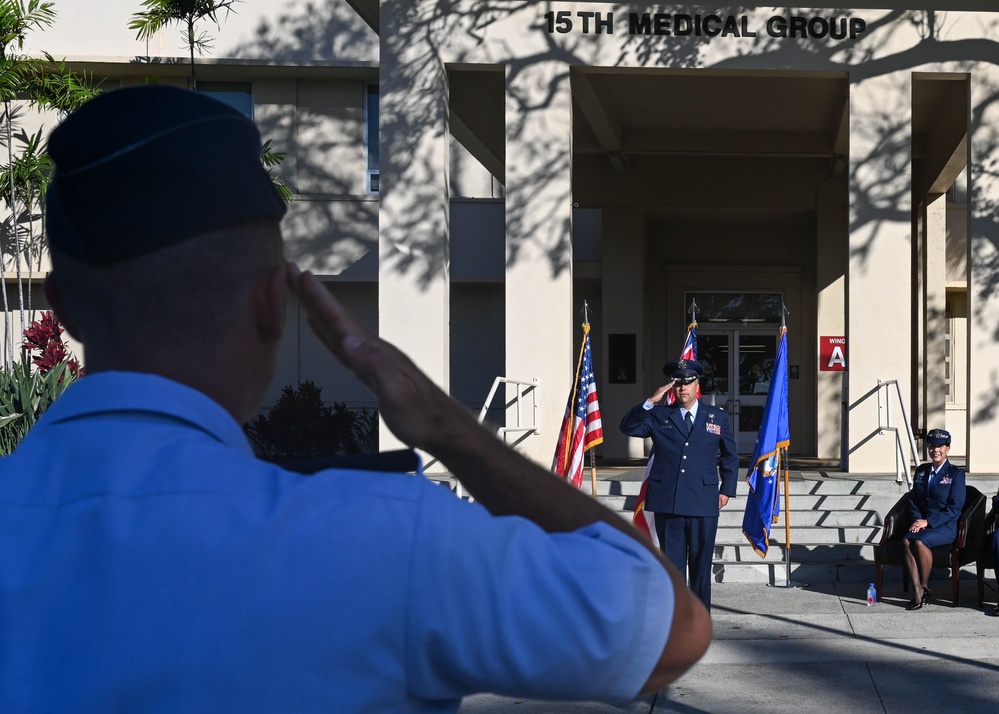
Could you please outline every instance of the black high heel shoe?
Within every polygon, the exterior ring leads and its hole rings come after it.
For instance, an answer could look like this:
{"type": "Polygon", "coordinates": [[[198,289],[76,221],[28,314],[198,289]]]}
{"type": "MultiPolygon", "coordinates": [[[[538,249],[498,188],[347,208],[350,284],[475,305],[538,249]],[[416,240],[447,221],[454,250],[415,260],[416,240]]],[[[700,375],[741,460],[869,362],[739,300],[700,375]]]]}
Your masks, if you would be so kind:
{"type": "Polygon", "coordinates": [[[924,588],[924,592],[920,601],[921,605],[927,604],[932,597],[932,592],[928,587],[924,588]]]}
{"type": "Polygon", "coordinates": [[[918,600],[914,598],[907,604],[905,610],[909,611],[920,610],[923,606],[923,600],[918,600]]]}

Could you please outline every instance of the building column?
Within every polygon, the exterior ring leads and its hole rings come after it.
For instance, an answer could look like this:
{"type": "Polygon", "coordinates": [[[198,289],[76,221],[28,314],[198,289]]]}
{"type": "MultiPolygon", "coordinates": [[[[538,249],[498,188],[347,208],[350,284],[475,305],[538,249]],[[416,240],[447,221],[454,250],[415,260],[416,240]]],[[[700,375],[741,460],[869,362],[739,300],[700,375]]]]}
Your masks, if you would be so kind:
{"type": "MultiPolygon", "coordinates": [[[[444,390],[449,391],[449,138],[447,104],[447,81],[444,63],[424,33],[386,31],[390,28],[422,26],[418,20],[408,17],[407,3],[383,3],[380,68],[380,184],[378,298],[380,335],[401,349],[444,390]]],[[[400,447],[400,443],[381,423],[379,436],[381,451],[400,447]]]]}
{"type": "MultiPolygon", "coordinates": [[[[816,266],[816,333],[818,337],[846,337],[846,304],[848,217],[845,208],[847,197],[846,177],[837,176],[820,185],[817,198],[818,210],[816,266]]],[[[820,363],[816,376],[816,421],[817,427],[816,454],[819,458],[840,461],[843,457],[843,436],[846,413],[844,404],[847,372],[826,370],[820,363]]],[[[822,353],[817,347],[816,354],[822,353]]]]}
{"type": "Polygon", "coordinates": [[[608,340],[604,355],[608,365],[603,390],[600,395],[602,413],[605,419],[603,453],[608,458],[641,458],[645,456],[644,440],[625,436],[617,426],[625,413],[652,392],[647,392],[644,355],[646,261],[645,256],[645,212],[624,208],[604,210],[602,262],[602,311],[603,331],[608,340]],[[610,335],[616,335],[626,343],[634,339],[634,363],[622,367],[630,367],[629,376],[633,377],[633,382],[614,382],[615,376],[608,372],[616,366],[610,364],[610,335]]]}
{"type": "MultiPolygon", "coordinates": [[[[541,61],[508,70],[506,112],[506,262],[505,281],[506,377],[521,380],[539,379],[539,434],[515,435],[519,450],[541,463],[550,464],[576,366],[579,345],[572,342],[579,320],[572,313],[571,96],[568,64],[554,61],[541,61]]],[[[513,426],[514,408],[508,410],[507,426],[513,426]]]]}
{"type": "Polygon", "coordinates": [[[922,382],[921,386],[922,402],[920,425],[927,431],[934,428],[945,428],[947,390],[945,385],[946,373],[945,357],[947,353],[946,294],[946,194],[930,194],[925,200],[921,274],[922,290],[922,382]]]}
{"type": "Polygon", "coordinates": [[[999,84],[999,70],[986,62],[978,62],[971,77],[971,108],[969,177],[968,338],[968,469],[982,473],[999,472],[999,340],[996,329],[999,324],[999,292],[996,288],[999,271],[999,224],[996,220],[995,196],[999,196],[999,179],[992,168],[999,153],[996,129],[999,125],[999,104],[995,100],[995,89],[999,84]]]}
{"type": "Polygon", "coordinates": [[[850,222],[848,292],[847,469],[852,473],[894,473],[897,465],[896,433],[880,428],[888,425],[903,429],[897,388],[877,389],[879,382],[896,381],[905,400],[910,399],[912,334],[911,167],[910,73],[898,72],[857,82],[851,86],[850,157],[850,222]]]}

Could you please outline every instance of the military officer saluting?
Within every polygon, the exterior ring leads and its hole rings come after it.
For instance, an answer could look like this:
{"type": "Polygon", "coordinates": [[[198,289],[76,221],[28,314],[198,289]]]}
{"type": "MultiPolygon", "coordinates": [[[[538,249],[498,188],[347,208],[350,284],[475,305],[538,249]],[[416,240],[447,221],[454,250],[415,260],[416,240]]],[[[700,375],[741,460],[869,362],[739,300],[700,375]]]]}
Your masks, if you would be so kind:
{"type": "Polygon", "coordinates": [[[651,397],[630,410],[621,421],[621,431],[630,436],[652,438],[653,446],[645,509],[655,513],[656,528],[663,553],[683,573],[687,569],[690,588],[710,609],[711,566],[720,510],[736,492],[739,463],[735,442],[727,414],[720,408],[702,403],[697,397],[697,381],[703,373],[703,366],[694,360],[678,360],[667,364],[662,371],[671,381],[657,389],[651,397]],[[671,406],[660,403],[672,388],[675,399],[671,406]]]}

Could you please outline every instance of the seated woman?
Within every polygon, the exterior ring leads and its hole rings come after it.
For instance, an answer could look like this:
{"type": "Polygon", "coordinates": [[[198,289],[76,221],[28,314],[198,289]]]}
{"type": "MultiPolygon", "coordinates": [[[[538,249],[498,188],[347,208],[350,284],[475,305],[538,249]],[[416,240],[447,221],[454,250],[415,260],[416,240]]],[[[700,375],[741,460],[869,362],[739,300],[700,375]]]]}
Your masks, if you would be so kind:
{"type": "Polygon", "coordinates": [[[933,597],[928,585],[933,559],[931,548],[952,543],[957,537],[957,524],[966,498],[966,476],[963,470],[951,465],[947,458],[950,449],[951,435],[943,429],[932,429],[927,435],[927,446],[931,462],[919,466],[916,470],[910,495],[910,509],[912,523],[906,536],[908,547],[905,552],[907,570],[914,587],[914,596],[905,610],[919,610],[933,597]]]}

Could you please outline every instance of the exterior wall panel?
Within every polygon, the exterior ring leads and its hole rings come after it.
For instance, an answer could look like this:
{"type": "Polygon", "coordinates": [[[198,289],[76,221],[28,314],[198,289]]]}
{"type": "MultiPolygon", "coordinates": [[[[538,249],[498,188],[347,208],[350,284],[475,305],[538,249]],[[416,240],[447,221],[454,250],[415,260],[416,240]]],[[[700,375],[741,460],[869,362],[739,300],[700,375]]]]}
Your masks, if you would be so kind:
{"type": "MultiPolygon", "coordinates": [[[[753,285],[753,275],[778,268],[796,276],[799,302],[791,335],[792,359],[802,370],[792,387],[801,435],[791,450],[833,460],[844,452],[849,470],[893,472],[897,465],[892,433],[883,430],[891,405],[870,394],[880,380],[897,380],[918,414],[939,419],[939,395],[933,394],[942,295],[962,307],[950,322],[957,383],[944,414],[948,424],[964,419],[970,468],[999,471],[999,371],[998,188],[989,169],[999,149],[995,100],[999,76],[989,62],[999,45],[999,15],[989,2],[910,2],[895,12],[876,2],[855,2],[852,9],[717,8],[719,17],[734,16],[732,32],[676,35],[676,17],[694,8],[615,3],[454,3],[383,1],[380,38],[342,2],[246,0],[208,32],[216,38],[211,54],[198,60],[199,79],[252,82],[255,118],[274,148],[287,154],[280,170],[299,195],[284,224],[288,256],[322,276],[445,387],[470,404],[487,371],[542,379],[543,429],[520,446],[538,461],[549,461],[578,347],[577,304],[591,289],[599,292],[595,353],[604,358],[609,334],[636,334],[637,382],[608,384],[606,366],[597,366],[607,437],[598,453],[613,459],[640,456],[642,447],[613,435],[622,409],[644,398],[658,384],[660,365],[678,350],[685,322],[668,277],[696,267],[713,286],[753,285]],[[483,164],[450,135],[448,68],[472,69],[506,70],[503,105],[506,144],[483,164]],[[828,135],[793,132],[794,113],[774,113],[760,126],[747,116],[732,130],[733,97],[771,96],[803,72],[830,87],[828,113],[847,112],[833,153],[828,135]],[[656,91],[632,92],[636,117],[616,116],[623,103],[611,102],[583,120],[586,91],[613,97],[632,78],[648,87],[664,76],[676,83],[735,78],[722,93],[704,93],[701,121],[656,132],[660,113],[682,118],[684,107],[656,91]],[[364,83],[381,83],[382,196],[365,193],[364,83]],[[937,110],[921,110],[913,82],[948,73],[968,76],[970,108],[946,99],[937,110]],[[603,212],[602,247],[594,261],[572,255],[573,205],[603,212]],[[968,203],[922,219],[928,253],[913,214],[967,163],[968,203]],[[778,30],[790,14],[820,23],[833,18],[862,19],[863,32],[843,40],[778,30]],[[847,335],[849,356],[846,373],[818,371],[817,337],[847,335]],[[451,239],[473,246],[481,231],[484,247],[505,243],[499,259],[487,251],[451,265],[451,239]],[[451,196],[489,200],[480,209],[504,220],[479,225],[451,196]],[[488,370],[460,372],[485,343],[503,351],[488,370]],[[660,33],[632,33],[631,14],[660,14],[660,33]],[[555,31],[553,11],[569,13],[571,31],[555,31]],[[966,112],[970,129],[962,152],[960,117],[966,112]],[[624,164],[608,162],[610,148],[628,156],[624,164]],[[500,329],[501,341],[482,341],[487,331],[500,329]],[[767,210],[797,217],[770,222],[767,210]],[[939,135],[923,137],[926,123],[939,135]]],[[[30,37],[28,52],[48,51],[126,87],[150,79],[186,86],[187,73],[176,27],[140,44],[126,25],[141,5],[134,0],[107,0],[96,6],[62,0],[55,27],[30,37]]],[[[351,378],[331,367],[292,307],[292,327],[281,361],[279,384],[318,376],[329,399],[360,403],[366,399],[351,378]]],[[[51,117],[30,116],[24,127],[51,123],[51,117]]],[[[470,71],[461,91],[477,89],[470,71]]]]}

